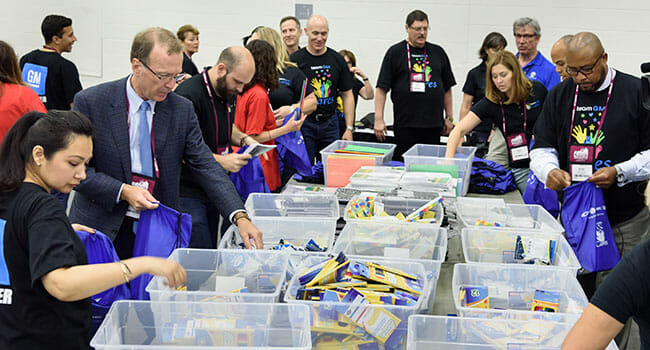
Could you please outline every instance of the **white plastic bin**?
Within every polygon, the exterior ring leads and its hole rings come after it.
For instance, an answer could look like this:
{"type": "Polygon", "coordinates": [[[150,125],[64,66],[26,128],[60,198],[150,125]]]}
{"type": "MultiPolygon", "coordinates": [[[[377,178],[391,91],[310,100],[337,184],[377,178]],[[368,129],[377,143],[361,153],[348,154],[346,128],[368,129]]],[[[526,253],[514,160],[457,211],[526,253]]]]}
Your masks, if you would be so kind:
{"type": "Polygon", "coordinates": [[[262,304],[170,302],[128,301],[124,300],[114,303],[104,321],[90,343],[96,350],[141,350],[164,349],[178,350],[185,349],[231,349],[243,347],[259,349],[311,349],[310,314],[307,306],[296,304],[262,304]]]}
{"type": "Polygon", "coordinates": [[[532,265],[456,264],[453,271],[452,284],[452,293],[459,316],[466,317],[499,318],[527,320],[528,319],[542,319],[560,322],[575,322],[589,302],[576,278],[574,271],[566,269],[545,269],[532,265]],[[462,306],[459,299],[459,292],[461,287],[477,287],[481,286],[488,287],[489,309],[473,308],[462,306]],[[559,309],[557,313],[536,311],[531,311],[533,295],[536,290],[540,290],[556,292],[560,294],[559,309]]]}
{"type": "Polygon", "coordinates": [[[581,266],[573,250],[562,234],[558,233],[543,234],[537,231],[525,230],[519,230],[513,231],[489,229],[482,227],[469,227],[461,229],[461,235],[462,247],[466,262],[470,263],[517,264],[513,259],[517,236],[537,237],[557,241],[556,245],[554,263],[548,266],[544,265],[534,265],[542,268],[567,268],[577,273],[581,266]]]}
{"type": "MultiPolygon", "coordinates": [[[[405,217],[429,202],[430,200],[399,197],[383,196],[379,196],[375,193],[364,192],[352,198],[346,206],[343,217],[347,222],[358,220],[366,221],[374,221],[386,223],[398,223],[400,221],[393,217],[399,213],[402,213],[405,217]],[[349,211],[356,200],[364,200],[369,196],[374,197],[376,203],[380,203],[383,205],[383,209],[390,217],[373,216],[371,219],[358,219],[350,216],[349,211]]],[[[440,227],[444,218],[444,209],[442,204],[434,207],[436,222],[435,224],[430,224],[428,225],[440,227]]]]}
{"type": "MultiPolygon", "coordinates": [[[[340,326],[351,323],[341,315],[355,306],[365,308],[364,314],[370,315],[377,309],[382,309],[397,317],[400,321],[397,323],[380,316],[374,325],[380,334],[385,332],[387,328],[394,329],[394,337],[389,344],[383,344],[385,350],[392,350],[403,349],[406,343],[407,324],[409,316],[424,310],[423,297],[419,298],[417,303],[413,306],[373,305],[360,306],[360,304],[336,302],[323,302],[296,300],[295,295],[300,286],[299,280],[300,272],[291,280],[284,298],[284,302],[302,304],[310,307],[312,315],[312,325],[331,322],[340,326]]],[[[385,266],[399,269],[421,279],[425,278],[424,268],[421,263],[391,260],[385,260],[353,258],[349,260],[364,262],[378,262],[385,266]]],[[[332,336],[338,337],[340,333],[326,331],[312,328],[312,345],[315,349],[325,339],[332,336]]],[[[308,257],[297,271],[301,271],[323,260],[322,258],[308,257]]],[[[362,335],[367,333],[358,327],[351,327],[362,335]]],[[[368,335],[373,344],[381,344],[376,339],[368,335]]],[[[422,294],[428,294],[426,287],[422,294]]]]}
{"type": "Polygon", "coordinates": [[[429,166],[433,165],[450,166],[455,166],[458,171],[458,178],[459,180],[457,192],[457,196],[466,196],[469,186],[469,182],[474,155],[476,151],[476,147],[458,147],[454,158],[445,158],[446,146],[442,145],[434,145],[416,144],[403,154],[405,165],[407,171],[412,171],[419,166],[429,166]]]}
{"type": "MultiPolygon", "coordinates": [[[[414,315],[409,317],[408,328],[408,341],[407,350],[424,350],[437,349],[460,350],[495,350],[500,349],[559,350],[573,324],[539,320],[531,320],[525,321],[451,317],[447,316],[436,316],[414,315]]],[[[606,350],[618,350],[613,340],[606,350]]]]}
{"type": "Polygon", "coordinates": [[[456,212],[462,226],[467,227],[476,227],[479,220],[485,221],[491,225],[498,223],[501,227],[493,226],[480,226],[481,228],[494,229],[518,230],[519,229],[532,230],[544,233],[563,233],[564,229],[560,223],[547,211],[539,205],[515,204],[505,204],[502,200],[496,199],[474,198],[459,198],[456,203],[456,212]]]}
{"type": "Polygon", "coordinates": [[[325,185],[329,187],[343,187],[349,183],[349,177],[355,173],[361,166],[379,165],[388,164],[392,160],[394,151],[396,146],[394,144],[353,141],[337,140],[320,151],[322,159],[324,175],[325,185]],[[337,153],[336,150],[344,150],[348,145],[362,146],[379,148],[387,151],[383,154],[373,155],[343,153],[337,153]],[[334,167],[329,167],[329,163],[328,158],[333,155],[345,157],[345,159],[338,159],[334,167]],[[348,178],[347,182],[329,182],[329,173],[341,179],[348,178]],[[373,165],[371,160],[375,160],[373,165]]]}
{"type": "Polygon", "coordinates": [[[200,302],[204,301],[225,302],[268,303],[277,302],[285,279],[288,263],[287,253],[259,250],[218,250],[196,249],[177,249],[168,258],[176,261],[187,270],[187,290],[175,290],[166,286],[164,278],[155,276],[146,288],[152,301],[191,301],[200,302]],[[224,286],[235,286],[239,287],[242,282],[248,290],[244,292],[235,292],[231,290],[224,290],[224,286]]]}

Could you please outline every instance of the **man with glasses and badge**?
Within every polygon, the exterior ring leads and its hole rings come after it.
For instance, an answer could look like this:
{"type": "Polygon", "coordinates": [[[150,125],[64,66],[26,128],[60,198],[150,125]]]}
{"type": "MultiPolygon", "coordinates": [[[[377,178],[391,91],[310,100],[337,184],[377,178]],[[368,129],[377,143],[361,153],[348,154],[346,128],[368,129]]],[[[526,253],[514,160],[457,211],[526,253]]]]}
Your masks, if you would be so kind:
{"type": "Polygon", "coordinates": [[[244,243],[248,248],[254,243],[258,249],[262,247],[261,232],[250,222],[237,192],[223,167],[217,163],[203,139],[192,103],[172,92],[177,80],[182,79],[182,46],[172,31],[161,28],[149,28],[135,35],[131,50],[131,73],[128,77],[95,86],[82,91],[75,96],[73,107],[90,118],[94,127],[93,157],[87,169],[87,178],[77,187],[70,213],[70,220],[97,228],[111,238],[121,259],[132,256],[135,229],[140,210],[155,209],[159,203],[179,210],[179,179],[183,162],[189,167],[197,182],[220,213],[238,227],[244,243]]]}
{"type": "Polygon", "coordinates": [[[429,28],[428,16],[423,11],[413,10],[406,18],[407,39],[399,42],[390,47],[384,57],[378,79],[375,100],[375,116],[374,131],[378,140],[383,141],[387,131],[384,116],[384,111],[387,93],[391,91],[391,99],[393,106],[395,142],[396,144],[395,159],[401,159],[402,154],[416,143],[429,144],[440,144],[440,134],[448,134],[453,125],[452,93],[451,89],[456,83],[448,56],[441,46],[427,42],[427,36],[429,28]]]}
{"type": "MultiPolygon", "coordinates": [[[[640,78],[615,70],[608,66],[608,55],[597,36],[587,31],[575,35],[567,45],[566,72],[573,79],[566,79],[548,94],[534,130],[535,144],[530,154],[530,167],[538,178],[550,189],[560,191],[572,184],[584,181],[591,182],[602,189],[608,217],[619,252],[622,257],[644,239],[650,228],[650,214],[644,202],[644,193],[650,173],[650,119],[647,111],[642,107],[640,78]]],[[[604,273],[580,275],[581,283],[588,297],[592,294],[604,275],[604,273]]]]}
{"type": "Polygon", "coordinates": [[[555,65],[542,55],[537,48],[541,35],[541,28],[537,20],[527,17],[523,17],[514,21],[513,26],[513,31],[518,52],[516,55],[523,70],[529,80],[541,82],[549,90],[561,81],[560,76],[555,70],[555,65]]]}

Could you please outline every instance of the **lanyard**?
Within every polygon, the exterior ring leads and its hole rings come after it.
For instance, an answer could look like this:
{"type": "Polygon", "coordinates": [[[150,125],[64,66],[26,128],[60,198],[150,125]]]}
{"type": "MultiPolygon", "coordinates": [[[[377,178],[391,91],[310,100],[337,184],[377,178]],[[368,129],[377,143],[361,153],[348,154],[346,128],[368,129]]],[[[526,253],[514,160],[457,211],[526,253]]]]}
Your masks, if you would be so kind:
{"type": "MultiPolygon", "coordinates": [[[[613,88],[614,82],[614,76],[612,73],[612,79],[609,87],[608,92],[606,103],[600,120],[598,129],[596,133],[594,134],[594,138],[592,143],[594,146],[603,126],[609,102],[613,88]]],[[[576,83],[576,87],[575,91],[572,111],[571,118],[571,123],[569,129],[569,134],[568,143],[571,144],[572,128],[573,130],[574,119],[577,106],[577,102],[579,90],[579,87],[576,83]]]]}
{"type": "MultiPolygon", "coordinates": [[[[215,129],[216,133],[215,138],[216,136],[216,146],[219,147],[219,121],[214,100],[209,84],[207,73],[207,69],[204,69],[202,74],[208,95],[209,95],[214,115],[216,128],[215,129]]],[[[231,133],[230,126],[231,128],[230,117],[230,107],[229,103],[226,103],[227,125],[228,129],[227,140],[226,140],[228,145],[230,142],[231,133]]]]}
{"type": "MultiPolygon", "coordinates": [[[[506,136],[506,123],[504,110],[503,105],[503,103],[500,103],[500,105],[502,117],[503,128],[504,136],[506,136]]],[[[527,108],[525,100],[524,103],[524,107],[523,105],[524,113],[524,118],[523,129],[524,133],[526,132],[527,118],[527,108]]]]}
{"type": "MultiPolygon", "coordinates": [[[[152,156],[154,165],[155,177],[159,179],[159,169],[156,156],[155,153],[155,143],[154,138],[153,123],[153,119],[152,121],[152,126],[150,131],[150,135],[152,152],[152,156]]],[[[126,99],[127,119],[129,130],[130,128],[130,120],[128,117],[129,113],[130,115],[129,105],[130,107],[128,96],[125,89],[126,99]]]]}
{"type": "MultiPolygon", "coordinates": [[[[410,46],[408,42],[408,40],[406,40],[407,58],[407,60],[409,72],[412,72],[411,60],[409,59],[411,58],[410,51],[410,46]]],[[[424,50],[425,58],[428,58],[428,55],[426,49],[426,45],[425,43],[424,50]]]]}

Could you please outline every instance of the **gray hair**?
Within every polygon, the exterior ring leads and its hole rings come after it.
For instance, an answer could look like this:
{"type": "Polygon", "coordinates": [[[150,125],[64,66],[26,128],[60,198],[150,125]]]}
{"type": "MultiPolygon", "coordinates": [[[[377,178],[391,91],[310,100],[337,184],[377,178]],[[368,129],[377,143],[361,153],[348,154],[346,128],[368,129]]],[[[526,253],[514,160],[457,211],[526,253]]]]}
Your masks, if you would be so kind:
{"type": "Polygon", "coordinates": [[[182,47],[175,34],[165,28],[157,27],[153,27],[144,30],[138,33],[134,38],[131,49],[130,59],[136,58],[141,61],[147,63],[149,62],[149,57],[152,50],[156,43],[166,48],[168,55],[179,53],[182,51],[182,47]]]}
{"type": "Polygon", "coordinates": [[[534,31],[537,36],[541,35],[541,29],[540,25],[538,21],[532,18],[528,17],[523,17],[514,21],[513,26],[513,33],[519,28],[525,27],[526,26],[530,26],[534,31]]]}

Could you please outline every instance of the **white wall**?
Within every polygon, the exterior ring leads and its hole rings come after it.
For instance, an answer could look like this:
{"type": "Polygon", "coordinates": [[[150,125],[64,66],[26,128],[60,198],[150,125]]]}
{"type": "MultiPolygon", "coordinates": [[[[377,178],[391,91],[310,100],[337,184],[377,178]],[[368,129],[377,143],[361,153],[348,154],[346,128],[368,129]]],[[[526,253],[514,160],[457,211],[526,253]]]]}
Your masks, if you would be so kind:
{"type": "MultiPolygon", "coordinates": [[[[539,49],[547,58],[553,42],[563,34],[581,31],[593,31],[599,35],[609,55],[612,67],[640,76],[639,64],[650,60],[650,24],[646,21],[650,16],[650,1],[644,0],[550,0],[542,1],[522,0],[518,1],[502,0],[419,0],[415,1],[393,0],[355,1],[330,0],[297,2],[314,4],[314,12],[328,17],[330,24],[329,46],[337,50],[345,48],[354,51],[359,65],[375,84],[383,55],[389,46],[405,37],[404,24],[406,15],[413,9],[422,9],[429,15],[430,23],[429,41],[439,44],[446,50],[451,60],[458,85],[454,89],[454,114],[457,119],[462,95],[461,89],[468,70],[479,62],[477,51],[485,35],[492,31],[499,31],[507,37],[509,50],[516,51],[511,25],[515,18],[525,16],[535,17],[541,23],[542,33],[539,49]]],[[[200,51],[194,57],[199,66],[214,64],[219,53],[224,47],[241,43],[241,37],[248,34],[256,25],[266,25],[277,29],[279,18],[293,13],[295,2],[286,0],[243,0],[239,1],[205,0],[181,1],[159,0],[118,0],[108,1],[88,0],[28,1],[2,0],[0,15],[0,39],[8,41],[20,56],[41,45],[40,23],[45,14],[58,13],[71,17],[78,41],[70,54],[64,54],[76,63],[81,73],[82,85],[86,87],[125,76],[129,71],[129,53],[131,41],[136,32],[150,26],[163,26],[174,31],[181,25],[190,23],[200,28],[200,51]]],[[[360,100],[357,115],[362,116],[374,109],[374,103],[360,100]]],[[[389,104],[386,115],[388,120],[393,118],[389,104]]]]}

